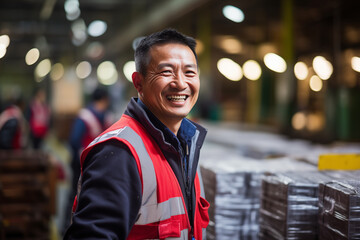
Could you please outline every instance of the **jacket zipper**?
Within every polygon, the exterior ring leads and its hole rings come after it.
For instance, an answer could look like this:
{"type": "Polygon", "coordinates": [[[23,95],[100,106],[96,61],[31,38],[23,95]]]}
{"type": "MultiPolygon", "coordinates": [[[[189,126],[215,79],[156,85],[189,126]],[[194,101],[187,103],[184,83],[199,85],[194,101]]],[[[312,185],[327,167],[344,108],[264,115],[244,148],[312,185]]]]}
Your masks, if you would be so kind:
{"type": "MultiPolygon", "coordinates": [[[[192,209],[193,207],[191,194],[192,188],[191,190],[190,173],[188,172],[189,170],[189,145],[186,143],[185,147],[186,153],[185,157],[187,161],[188,166],[187,167],[186,178],[185,176],[186,182],[186,191],[188,204],[190,217],[192,221],[194,217],[193,215],[193,211],[192,209]]],[[[195,239],[194,237],[193,230],[193,226],[191,226],[191,231],[190,233],[191,239],[195,239]]]]}
{"type": "MultiPolygon", "coordinates": [[[[190,217],[192,221],[193,216],[192,212],[192,203],[190,181],[190,174],[187,172],[185,171],[185,167],[183,159],[184,157],[187,158],[187,163],[189,160],[189,147],[187,143],[185,145],[185,155],[183,148],[180,148],[180,152],[181,166],[183,174],[185,185],[186,198],[185,198],[188,204],[189,212],[188,210],[189,220],[191,224],[190,217]]],[[[190,226],[190,239],[194,239],[193,226],[190,226]]],[[[188,171],[189,167],[187,167],[187,171],[188,171]]]]}

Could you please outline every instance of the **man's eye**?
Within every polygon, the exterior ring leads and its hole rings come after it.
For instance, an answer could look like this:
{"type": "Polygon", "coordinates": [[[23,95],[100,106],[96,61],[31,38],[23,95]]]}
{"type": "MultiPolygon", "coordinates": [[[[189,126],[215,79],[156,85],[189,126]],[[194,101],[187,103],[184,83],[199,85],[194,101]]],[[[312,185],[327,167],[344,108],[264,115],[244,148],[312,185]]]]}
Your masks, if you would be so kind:
{"type": "Polygon", "coordinates": [[[171,71],[169,70],[164,70],[160,73],[165,74],[171,74],[171,71]]]}
{"type": "Polygon", "coordinates": [[[188,76],[192,76],[196,75],[196,72],[192,71],[187,71],[185,74],[188,76]]]}

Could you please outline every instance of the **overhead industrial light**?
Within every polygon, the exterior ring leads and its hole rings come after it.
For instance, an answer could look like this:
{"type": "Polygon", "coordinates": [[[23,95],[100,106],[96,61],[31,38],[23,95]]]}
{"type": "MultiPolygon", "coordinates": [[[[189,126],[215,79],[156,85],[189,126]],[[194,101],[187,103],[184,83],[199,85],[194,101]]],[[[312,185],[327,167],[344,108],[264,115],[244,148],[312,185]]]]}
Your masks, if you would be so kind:
{"type": "Polygon", "coordinates": [[[57,81],[61,79],[64,75],[65,71],[63,65],[61,63],[57,63],[53,65],[51,69],[50,76],[50,77],[53,81],[57,81]]]}
{"type": "Polygon", "coordinates": [[[222,11],[224,16],[228,19],[234,22],[239,23],[243,21],[244,21],[244,14],[242,10],[234,6],[230,5],[226,5],[223,9],[222,11]]]}
{"type": "Polygon", "coordinates": [[[291,122],[292,122],[292,127],[296,130],[300,130],[305,128],[306,124],[307,118],[304,112],[297,112],[297,113],[293,115],[291,122]]]}
{"type": "Polygon", "coordinates": [[[79,6],[79,1],[77,0],[66,0],[64,4],[64,7],[66,14],[67,19],[70,21],[76,20],[79,16],[80,17],[81,12],[79,6]]]}
{"type": "Polygon", "coordinates": [[[247,60],[243,65],[244,76],[250,80],[252,80],[254,81],[259,79],[261,75],[262,71],[260,66],[259,63],[254,60],[247,60]]]}
{"type": "Polygon", "coordinates": [[[313,67],[315,72],[322,80],[326,80],[329,79],[333,72],[333,67],[332,65],[325,57],[321,56],[316,56],[313,60],[313,67]]]}
{"type": "Polygon", "coordinates": [[[91,22],[88,27],[88,34],[93,37],[97,37],[102,35],[106,32],[107,28],[107,26],[106,22],[100,20],[96,20],[92,22],[91,22]]]}
{"type": "Polygon", "coordinates": [[[309,72],[308,69],[307,65],[303,62],[299,61],[301,62],[297,62],[294,67],[294,73],[297,79],[301,80],[305,80],[307,77],[309,72]]]}
{"type": "Polygon", "coordinates": [[[91,73],[92,69],[91,64],[87,61],[83,61],[79,63],[76,68],[76,74],[78,78],[83,79],[87,78],[91,73]]]}
{"type": "Polygon", "coordinates": [[[284,59],[278,55],[274,53],[269,53],[264,56],[264,62],[267,67],[271,70],[276,72],[281,73],[285,72],[287,68],[287,65],[284,59]]]}
{"type": "Polygon", "coordinates": [[[318,92],[322,89],[323,85],[323,83],[321,79],[316,75],[314,75],[310,78],[309,85],[312,91],[318,92]]]}
{"type": "Polygon", "coordinates": [[[226,52],[230,54],[240,54],[242,51],[243,47],[241,42],[236,37],[228,35],[224,35],[226,36],[216,36],[215,38],[218,43],[218,46],[226,52]]]}
{"type": "Polygon", "coordinates": [[[4,57],[7,51],[7,48],[4,46],[6,45],[0,44],[0,59],[4,57]]]}
{"type": "Polygon", "coordinates": [[[34,48],[30,49],[27,53],[25,57],[25,61],[27,65],[32,65],[39,59],[40,55],[40,53],[38,49],[37,48],[34,48]]]}
{"type": "Polygon", "coordinates": [[[8,47],[10,43],[10,39],[8,35],[1,35],[0,38],[0,44],[4,45],[5,49],[6,48],[8,47]]]}
{"type": "Polygon", "coordinates": [[[51,68],[51,63],[50,59],[44,59],[36,66],[35,71],[35,78],[38,82],[42,81],[45,76],[50,72],[51,68]]]}
{"type": "Polygon", "coordinates": [[[97,69],[97,75],[99,82],[105,85],[111,85],[115,83],[117,81],[118,75],[116,68],[114,63],[110,61],[105,61],[100,64],[97,69]]]}
{"type": "Polygon", "coordinates": [[[351,62],[352,69],[357,72],[360,72],[360,57],[354,57],[356,56],[352,57],[351,62]]]}
{"type": "Polygon", "coordinates": [[[73,34],[72,41],[74,45],[79,46],[83,44],[86,41],[87,37],[87,29],[85,23],[83,19],[78,19],[71,24],[71,29],[73,34]]]}
{"type": "Polygon", "coordinates": [[[10,43],[10,39],[8,35],[1,35],[0,38],[0,58],[4,57],[7,51],[7,48],[10,43]]]}
{"type": "Polygon", "coordinates": [[[123,72],[125,76],[128,80],[128,81],[132,82],[132,74],[136,71],[135,62],[133,61],[129,61],[126,63],[125,64],[123,68],[123,72]]]}
{"type": "Polygon", "coordinates": [[[241,66],[232,60],[228,58],[221,58],[217,63],[217,67],[221,74],[222,74],[227,78],[232,81],[240,81],[243,76],[241,66]]]}

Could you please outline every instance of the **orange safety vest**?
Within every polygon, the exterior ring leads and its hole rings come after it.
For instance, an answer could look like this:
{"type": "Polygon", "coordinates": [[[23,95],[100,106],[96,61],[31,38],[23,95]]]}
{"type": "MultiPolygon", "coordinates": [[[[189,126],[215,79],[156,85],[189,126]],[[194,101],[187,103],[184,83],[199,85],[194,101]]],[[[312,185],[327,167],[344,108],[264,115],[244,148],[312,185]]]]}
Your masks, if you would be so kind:
{"type": "MultiPolygon", "coordinates": [[[[137,220],[130,232],[128,239],[166,239],[166,238],[186,240],[193,236],[197,240],[201,240],[205,236],[204,232],[209,222],[208,208],[210,204],[202,197],[203,191],[197,172],[194,183],[196,198],[194,224],[194,229],[191,228],[186,207],[180,186],[175,175],[156,142],[143,127],[139,122],[127,115],[123,115],[121,119],[100,135],[84,150],[81,156],[81,166],[92,147],[99,143],[112,139],[116,139],[126,144],[132,153],[136,161],[138,168],[142,185],[142,203],[139,211],[137,220]]],[[[74,210],[76,209],[77,201],[75,199],[74,210]]]]}

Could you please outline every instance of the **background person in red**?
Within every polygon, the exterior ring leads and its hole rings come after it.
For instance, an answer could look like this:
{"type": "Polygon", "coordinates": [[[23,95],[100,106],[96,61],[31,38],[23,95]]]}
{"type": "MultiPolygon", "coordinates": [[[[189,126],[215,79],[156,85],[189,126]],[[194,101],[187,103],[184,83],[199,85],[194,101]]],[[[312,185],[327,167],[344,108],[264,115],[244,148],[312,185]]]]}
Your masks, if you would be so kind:
{"type": "Polygon", "coordinates": [[[12,150],[21,149],[27,147],[28,141],[28,125],[23,115],[23,102],[21,98],[16,98],[8,101],[0,115],[0,149],[5,149],[12,150]]]}
{"type": "Polygon", "coordinates": [[[76,194],[77,190],[77,184],[80,174],[80,154],[82,150],[96,138],[96,136],[110,126],[113,122],[112,116],[108,110],[110,103],[109,93],[106,88],[101,87],[97,87],[93,92],[91,96],[91,100],[89,104],[85,107],[80,110],[77,117],[74,121],[71,131],[69,141],[70,148],[72,156],[71,164],[72,174],[72,183],[68,205],[67,209],[67,214],[69,215],[65,221],[64,227],[66,228],[69,223],[71,210],[74,198],[76,194]]]}
{"type": "Polygon", "coordinates": [[[29,106],[28,113],[28,120],[30,128],[30,136],[33,148],[38,150],[41,146],[41,145],[49,130],[50,125],[51,113],[50,108],[46,101],[46,93],[44,89],[40,88],[35,90],[34,96],[29,106]]]}

